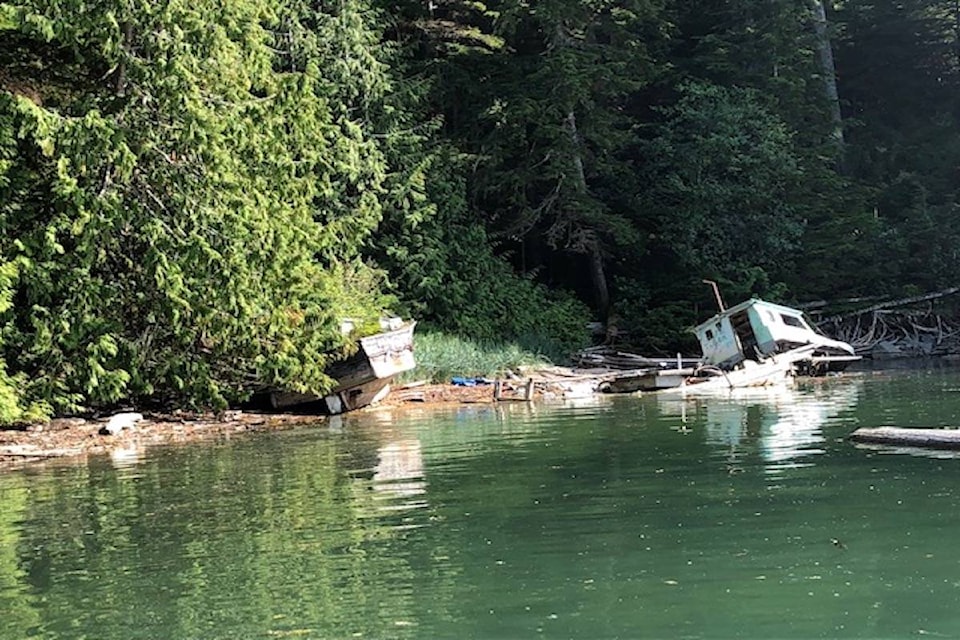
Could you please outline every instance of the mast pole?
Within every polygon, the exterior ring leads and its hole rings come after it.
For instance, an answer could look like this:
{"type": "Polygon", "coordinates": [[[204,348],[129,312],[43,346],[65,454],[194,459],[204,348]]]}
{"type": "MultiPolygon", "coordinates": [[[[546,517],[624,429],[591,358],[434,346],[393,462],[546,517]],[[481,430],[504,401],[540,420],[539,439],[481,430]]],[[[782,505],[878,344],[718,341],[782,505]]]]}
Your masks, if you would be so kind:
{"type": "Polygon", "coordinates": [[[724,312],[726,308],[721,296],[717,283],[715,281],[703,279],[702,282],[711,286],[713,290],[720,312],[724,312]]]}

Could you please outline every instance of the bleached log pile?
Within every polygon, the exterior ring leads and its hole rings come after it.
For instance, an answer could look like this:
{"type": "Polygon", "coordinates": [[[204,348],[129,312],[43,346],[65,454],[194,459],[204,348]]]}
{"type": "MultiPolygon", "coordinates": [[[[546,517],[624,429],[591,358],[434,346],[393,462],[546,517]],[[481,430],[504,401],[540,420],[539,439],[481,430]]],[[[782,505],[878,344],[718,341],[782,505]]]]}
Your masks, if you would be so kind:
{"type": "Polygon", "coordinates": [[[960,354],[960,319],[954,314],[933,308],[933,301],[960,292],[960,286],[938,292],[880,303],[851,312],[826,318],[818,323],[820,330],[827,335],[851,344],[859,355],[878,357],[930,357],[960,354]]]}

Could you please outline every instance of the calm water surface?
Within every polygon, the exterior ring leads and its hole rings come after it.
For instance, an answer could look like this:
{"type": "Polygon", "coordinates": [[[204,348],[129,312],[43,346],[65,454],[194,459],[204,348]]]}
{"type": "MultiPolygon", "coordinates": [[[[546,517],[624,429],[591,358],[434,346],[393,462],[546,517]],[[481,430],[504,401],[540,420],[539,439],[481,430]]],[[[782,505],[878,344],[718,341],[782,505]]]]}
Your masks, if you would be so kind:
{"type": "Polygon", "coordinates": [[[354,416],[288,432],[239,437],[228,441],[10,472],[0,476],[0,638],[427,638],[671,638],[960,637],[960,458],[857,448],[844,439],[857,426],[960,426],[960,373],[954,370],[863,373],[783,390],[694,399],[677,396],[607,397],[553,405],[507,404],[354,416]]]}

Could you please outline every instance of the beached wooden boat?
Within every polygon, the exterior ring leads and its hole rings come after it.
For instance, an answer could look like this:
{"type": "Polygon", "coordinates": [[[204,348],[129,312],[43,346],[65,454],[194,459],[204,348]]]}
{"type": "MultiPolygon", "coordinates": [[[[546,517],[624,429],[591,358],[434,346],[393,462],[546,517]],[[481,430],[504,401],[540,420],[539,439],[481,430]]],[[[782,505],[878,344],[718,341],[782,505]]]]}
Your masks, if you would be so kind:
{"type": "Polygon", "coordinates": [[[730,389],[781,384],[792,379],[795,374],[821,374],[842,369],[859,358],[851,345],[824,336],[813,329],[799,310],[754,298],[725,309],[718,293],[719,312],[693,329],[702,349],[704,366],[693,376],[687,377],[678,388],[686,392],[730,389]]]}
{"type": "Polygon", "coordinates": [[[721,311],[693,329],[702,348],[704,365],[691,376],[686,377],[677,388],[687,392],[698,392],[778,385],[788,382],[797,374],[822,374],[832,370],[840,370],[859,358],[849,344],[831,339],[816,332],[806,321],[801,311],[753,298],[727,309],[721,305],[721,311]]]}
{"type": "Polygon", "coordinates": [[[322,397],[314,395],[280,391],[270,393],[270,404],[275,408],[285,408],[306,403],[321,403],[327,413],[337,414],[367,406],[383,399],[390,392],[390,385],[395,376],[416,367],[413,348],[413,335],[416,322],[412,321],[405,323],[394,323],[393,327],[383,332],[359,339],[357,354],[330,366],[326,372],[339,383],[328,395],[322,397]]]}

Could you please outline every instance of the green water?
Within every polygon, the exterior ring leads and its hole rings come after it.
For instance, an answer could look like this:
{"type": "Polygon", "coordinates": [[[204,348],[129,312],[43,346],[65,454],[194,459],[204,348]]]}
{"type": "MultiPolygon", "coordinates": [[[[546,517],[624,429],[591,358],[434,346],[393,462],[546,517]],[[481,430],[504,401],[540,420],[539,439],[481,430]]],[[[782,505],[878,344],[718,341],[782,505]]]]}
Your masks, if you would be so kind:
{"type": "Polygon", "coordinates": [[[908,451],[895,452],[855,448],[844,437],[859,426],[960,426],[960,373],[948,370],[860,374],[785,390],[696,399],[675,396],[607,397],[553,405],[466,405],[458,409],[358,415],[297,430],[93,460],[85,464],[33,467],[0,475],[0,638],[134,639],[201,638],[725,638],[960,637],[960,459],[908,451]]]}

